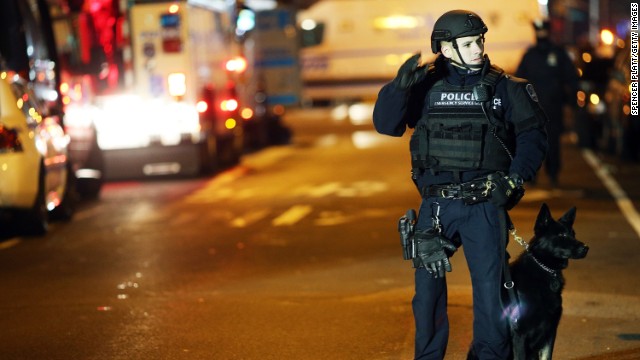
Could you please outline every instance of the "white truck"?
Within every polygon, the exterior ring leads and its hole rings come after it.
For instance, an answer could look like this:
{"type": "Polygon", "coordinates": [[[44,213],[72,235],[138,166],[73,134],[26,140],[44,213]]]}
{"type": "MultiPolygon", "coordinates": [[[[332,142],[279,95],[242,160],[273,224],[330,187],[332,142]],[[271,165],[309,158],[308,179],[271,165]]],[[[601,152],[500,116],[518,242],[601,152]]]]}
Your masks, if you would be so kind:
{"type": "Polygon", "coordinates": [[[430,49],[430,34],[436,20],[447,11],[455,9],[468,9],[478,13],[488,26],[486,51],[492,62],[511,72],[515,71],[522,54],[535,40],[531,22],[543,15],[545,9],[535,0],[516,0],[508,2],[487,0],[457,0],[453,1],[409,0],[388,1],[384,0],[321,0],[298,14],[298,22],[301,26],[303,47],[301,53],[303,88],[303,98],[312,101],[351,101],[375,99],[380,88],[395,76],[400,65],[411,55],[421,51],[423,62],[430,62],[435,58],[430,49]]]}
{"type": "Polygon", "coordinates": [[[96,96],[95,120],[100,148],[104,151],[106,177],[110,179],[128,177],[174,174],[194,175],[237,162],[243,150],[243,132],[235,84],[225,66],[227,61],[239,53],[239,45],[232,34],[233,28],[231,14],[224,0],[200,1],[130,1],[122,27],[124,74],[124,91],[96,96]]]}

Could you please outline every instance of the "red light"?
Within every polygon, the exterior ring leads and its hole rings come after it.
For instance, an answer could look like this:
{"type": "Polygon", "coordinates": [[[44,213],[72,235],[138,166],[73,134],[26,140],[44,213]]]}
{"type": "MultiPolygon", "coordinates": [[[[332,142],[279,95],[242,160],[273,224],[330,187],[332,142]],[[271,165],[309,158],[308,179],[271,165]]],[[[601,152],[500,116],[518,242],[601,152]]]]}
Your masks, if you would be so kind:
{"type": "Polygon", "coordinates": [[[6,128],[0,125],[0,152],[11,151],[18,151],[22,150],[19,138],[16,130],[6,128]]]}

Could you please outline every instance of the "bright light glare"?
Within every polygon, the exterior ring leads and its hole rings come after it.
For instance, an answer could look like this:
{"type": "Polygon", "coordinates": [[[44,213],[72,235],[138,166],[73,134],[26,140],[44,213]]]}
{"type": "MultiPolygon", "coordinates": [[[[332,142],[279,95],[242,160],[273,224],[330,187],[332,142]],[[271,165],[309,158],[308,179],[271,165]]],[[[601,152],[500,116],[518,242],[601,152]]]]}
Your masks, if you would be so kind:
{"type": "Polygon", "coordinates": [[[412,16],[402,15],[393,15],[386,17],[379,17],[374,19],[374,27],[377,29],[413,29],[419,26],[420,22],[418,18],[412,16]]]}
{"type": "Polygon", "coordinates": [[[344,104],[343,105],[339,105],[335,107],[331,110],[331,118],[335,121],[341,121],[339,122],[346,120],[348,116],[348,106],[344,104]]]}
{"type": "Polygon", "coordinates": [[[247,67],[247,61],[242,57],[238,56],[226,62],[226,71],[241,73],[245,71],[247,67]]]}
{"type": "Polygon", "coordinates": [[[221,110],[226,111],[233,111],[237,109],[238,107],[238,102],[234,99],[228,99],[222,101],[220,106],[221,110]]]}
{"type": "Polygon", "coordinates": [[[595,105],[598,105],[600,101],[599,96],[596,94],[591,94],[590,97],[590,102],[595,105]]]}
{"type": "Polygon", "coordinates": [[[389,142],[389,139],[379,134],[374,131],[354,131],[351,137],[352,142],[357,149],[367,149],[376,147],[385,142],[389,142]]]}
{"type": "Polygon", "coordinates": [[[301,23],[301,25],[300,25],[303,30],[308,30],[306,31],[312,30],[316,28],[317,24],[313,19],[304,19],[301,23]]]}
{"type": "Polygon", "coordinates": [[[202,101],[198,101],[196,105],[196,109],[199,113],[203,113],[207,111],[208,107],[208,105],[206,101],[200,100],[202,101]]]}
{"type": "Polygon", "coordinates": [[[602,42],[606,45],[610,45],[613,44],[615,37],[613,33],[609,30],[607,29],[603,29],[601,32],[601,38],[602,42]]]}
{"type": "Polygon", "coordinates": [[[237,124],[236,120],[232,118],[228,118],[225,122],[225,126],[227,129],[231,129],[235,128],[237,124]]]}
{"type": "Polygon", "coordinates": [[[184,73],[172,73],[168,75],[169,95],[176,97],[180,96],[184,96],[186,92],[186,77],[184,73]]]}
{"type": "Polygon", "coordinates": [[[253,110],[249,108],[243,108],[241,112],[241,117],[246,120],[248,120],[252,118],[253,114],[253,110]]]}
{"type": "Polygon", "coordinates": [[[102,149],[138,148],[148,146],[152,139],[159,139],[163,145],[176,145],[187,136],[197,140],[200,133],[199,115],[194,106],[181,102],[168,102],[160,100],[145,101],[137,96],[129,95],[123,95],[106,98],[96,112],[95,117],[99,144],[102,149]]]}
{"type": "Polygon", "coordinates": [[[355,125],[360,125],[370,123],[373,115],[373,104],[362,103],[358,103],[350,106],[348,112],[351,123],[355,125]]]}
{"type": "Polygon", "coordinates": [[[243,9],[239,11],[237,25],[237,29],[244,33],[244,32],[252,30],[255,26],[255,14],[252,10],[243,9]]]}

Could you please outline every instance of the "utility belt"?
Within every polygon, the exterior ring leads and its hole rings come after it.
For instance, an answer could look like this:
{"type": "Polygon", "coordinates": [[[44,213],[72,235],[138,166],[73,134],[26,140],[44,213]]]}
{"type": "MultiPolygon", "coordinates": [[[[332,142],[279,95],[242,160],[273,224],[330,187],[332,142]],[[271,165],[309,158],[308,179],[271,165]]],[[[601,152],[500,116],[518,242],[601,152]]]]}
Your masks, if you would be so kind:
{"type": "Polygon", "coordinates": [[[449,184],[424,186],[421,190],[422,197],[427,198],[431,197],[447,199],[460,199],[464,201],[464,203],[469,205],[487,201],[491,194],[491,182],[485,177],[458,184],[449,184]]]}

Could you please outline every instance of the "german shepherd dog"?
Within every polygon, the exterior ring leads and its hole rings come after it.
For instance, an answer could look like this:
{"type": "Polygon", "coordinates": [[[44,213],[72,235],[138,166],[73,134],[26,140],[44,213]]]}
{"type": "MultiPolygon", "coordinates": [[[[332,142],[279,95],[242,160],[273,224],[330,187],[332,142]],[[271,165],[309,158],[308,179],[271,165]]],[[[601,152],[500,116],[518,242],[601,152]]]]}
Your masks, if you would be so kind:
{"type": "Polygon", "coordinates": [[[533,236],[526,248],[510,265],[511,274],[519,300],[517,306],[506,307],[513,314],[519,315],[517,322],[510,321],[514,360],[551,360],[558,325],[562,314],[562,292],[565,282],[562,272],[568,265],[569,259],[581,259],[586,257],[589,247],[577,240],[573,228],[576,212],[575,206],[566,212],[558,221],[554,220],[547,205],[543,204],[536,219],[533,236]]]}

